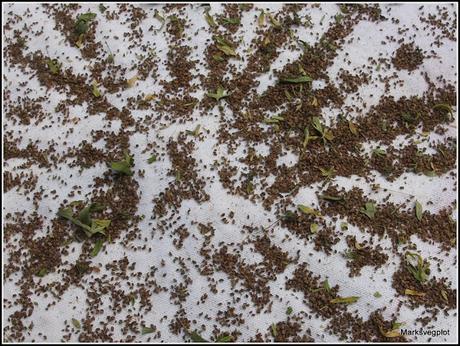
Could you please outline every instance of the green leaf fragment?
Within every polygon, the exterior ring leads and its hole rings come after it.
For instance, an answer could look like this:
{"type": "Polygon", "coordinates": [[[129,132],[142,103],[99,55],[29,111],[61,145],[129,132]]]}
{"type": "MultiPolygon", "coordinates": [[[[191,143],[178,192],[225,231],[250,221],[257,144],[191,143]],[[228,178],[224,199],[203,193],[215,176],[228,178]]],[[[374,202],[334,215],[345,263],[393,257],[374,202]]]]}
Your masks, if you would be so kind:
{"type": "Polygon", "coordinates": [[[286,314],[289,315],[293,312],[293,308],[292,307],[288,307],[286,311],[286,314]]]}
{"type": "Polygon", "coordinates": [[[304,205],[298,205],[298,209],[303,213],[309,215],[313,215],[321,217],[322,216],[320,212],[316,210],[311,208],[304,205]]]}
{"type": "Polygon", "coordinates": [[[275,323],[274,322],[271,326],[271,331],[273,336],[276,337],[278,333],[277,332],[277,327],[275,323]]]}
{"type": "Polygon", "coordinates": [[[103,13],[107,10],[107,7],[102,4],[98,4],[100,5],[98,7],[100,12],[103,13]]]}
{"type": "Polygon", "coordinates": [[[89,13],[82,14],[78,16],[75,25],[75,32],[79,35],[85,34],[87,31],[89,27],[89,22],[96,18],[96,14],[94,13],[89,12],[89,13]]]}
{"type": "Polygon", "coordinates": [[[222,20],[223,24],[234,25],[239,25],[241,22],[239,18],[222,18],[222,20]]]}
{"type": "Polygon", "coordinates": [[[97,240],[93,249],[91,253],[91,257],[96,257],[102,248],[102,247],[104,240],[101,238],[97,240]]]}
{"type": "Polygon", "coordinates": [[[216,342],[220,342],[224,343],[227,342],[231,342],[233,339],[231,335],[223,335],[219,336],[216,340],[216,342]]]}
{"type": "Polygon", "coordinates": [[[36,275],[40,277],[44,277],[48,272],[49,271],[45,268],[41,268],[36,275]]]}
{"type": "Polygon", "coordinates": [[[365,208],[361,208],[360,211],[360,212],[364,214],[371,219],[373,219],[375,215],[376,211],[376,209],[374,203],[370,202],[368,202],[365,204],[365,208]]]}
{"type": "Polygon", "coordinates": [[[148,164],[151,164],[157,161],[157,156],[155,155],[153,155],[147,160],[148,164]]]}
{"type": "Polygon", "coordinates": [[[373,148],[372,153],[375,154],[377,156],[382,156],[386,155],[386,151],[382,149],[378,148],[374,149],[373,148]]]}
{"type": "Polygon", "coordinates": [[[209,341],[205,339],[199,334],[195,331],[194,331],[189,334],[192,341],[195,342],[209,342],[209,341]]]}
{"type": "Polygon", "coordinates": [[[186,130],[186,133],[195,137],[197,137],[199,135],[200,131],[201,125],[197,125],[193,131],[189,130],[186,130]]]}
{"type": "Polygon", "coordinates": [[[141,334],[143,335],[152,333],[156,330],[154,328],[148,327],[142,327],[141,334]]]}
{"type": "Polygon", "coordinates": [[[207,93],[206,96],[214,98],[218,103],[219,101],[219,100],[225,97],[229,96],[229,93],[228,95],[227,90],[225,90],[220,86],[219,86],[216,91],[215,93],[207,93]]]}
{"type": "Polygon", "coordinates": [[[304,83],[311,82],[313,79],[310,77],[306,75],[301,76],[292,78],[281,78],[280,81],[282,83],[304,83]]]}
{"type": "Polygon", "coordinates": [[[373,296],[376,298],[378,298],[382,297],[381,293],[377,291],[378,292],[375,292],[373,296]]]}
{"type": "Polygon", "coordinates": [[[123,160],[121,161],[115,162],[111,162],[110,166],[114,171],[127,175],[131,176],[135,173],[131,170],[134,160],[133,157],[126,152],[123,160]]]}
{"type": "Polygon", "coordinates": [[[213,18],[209,13],[209,9],[206,9],[205,12],[205,18],[209,26],[213,28],[218,26],[216,22],[215,22],[213,18]]]}

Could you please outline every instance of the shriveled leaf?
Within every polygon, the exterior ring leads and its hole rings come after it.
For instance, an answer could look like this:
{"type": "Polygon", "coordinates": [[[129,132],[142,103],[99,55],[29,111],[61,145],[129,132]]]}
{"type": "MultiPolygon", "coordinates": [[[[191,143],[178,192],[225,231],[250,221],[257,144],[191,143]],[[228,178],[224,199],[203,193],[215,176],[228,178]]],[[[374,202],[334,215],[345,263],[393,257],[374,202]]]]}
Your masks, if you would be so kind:
{"type": "Polygon", "coordinates": [[[269,14],[268,15],[268,16],[272,25],[277,28],[280,28],[281,27],[281,23],[277,20],[275,19],[273,15],[269,14]]]}
{"type": "Polygon", "coordinates": [[[358,301],[360,297],[356,296],[351,296],[349,297],[343,297],[335,298],[330,301],[330,303],[335,304],[350,304],[354,303],[358,301]]]}
{"type": "Polygon", "coordinates": [[[286,314],[289,315],[293,312],[293,308],[292,307],[288,307],[286,311],[286,314]]]}
{"type": "Polygon", "coordinates": [[[437,105],[433,106],[433,109],[439,109],[444,110],[449,113],[450,116],[453,117],[453,110],[451,106],[447,104],[435,104],[437,105]]]}
{"type": "Polygon", "coordinates": [[[100,5],[98,7],[100,12],[103,13],[107,10],[107,7],[102,4],[98,4],[100,5]]]}
{"type": "Polygon", "coordinates": [[[273,336],[276,337],[278,333],[277,332],[277,327],[275,323],[274,322],[271,326],[271,331],[273,336]]]}
{"type": "Polygon", "coordinates": [[[341,230],[344,231],[348,230],[348,224],[344,222],[343,221],[340,225],[341,230]]]}
{"type": "Polygon", "coordinates": [[[381,293],[377,291],[378,292],[375,292],[373,296],[376,298],[378,298],[382,297],[381,293]]]}
{"type": "Polygon", "coordinates": [[[322,216],[320,212],[316,210],[311,208],[304,205],[298,205],[298,209],[303,213],[309,215],[313,215],[321,217],[322,216]]]}
{"type": "Polygon", "coordinates": [[[415,203],[415,210],[416,218],[420,221],[422,220],[423,214],[423,209],[421,204],[417,201],[415,203]]]}

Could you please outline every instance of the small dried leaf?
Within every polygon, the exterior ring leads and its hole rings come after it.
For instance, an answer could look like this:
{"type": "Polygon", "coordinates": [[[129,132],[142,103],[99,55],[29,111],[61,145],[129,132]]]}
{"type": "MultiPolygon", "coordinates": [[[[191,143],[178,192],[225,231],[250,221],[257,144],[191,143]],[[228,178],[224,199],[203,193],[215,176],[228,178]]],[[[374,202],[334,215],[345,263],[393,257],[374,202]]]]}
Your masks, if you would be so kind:
{"type": "Polygon", "coordinates": [[[298,205],[298,209],[303,213],[309,215],[313,215],[321,217],[322,216],[320,212],[316,210],[311,208],[304,205],[298,205]]]}
{"type": "Polygon", "coordinates": [[[289,315],[293,312],[293,308],[292,307],[288,307],[286,311],[286,314],[289,315]]]}
{"type": "Polygon", "coordinates": [[[310,224],[310,229],[311,233],[315,234],[316,233],[318,232],[319,226],[319,225],[315,223],[311,223],[313,224],[310,224]]]}
{"type": "Polygon", "coordinates": [[[136,83],[139,78],[136,74],[135,76],[127,80],[127,84],[129,88],[133,87],[136,83]]]}
{"type": "Polygon", "coordinates": [[[77,329],[81,329],[81,325],[80,323],[77,319],[73,318],[72,317],[72,321],[71,319],[73,326],[77,329]]]}
{"type": "Polygon", "coordinates": [[[214,28],[218,26],[216,22],[215,22],[213,18],[209,13],[209,9],[208,8],[205,12],[205,18],[207,22],[210,27],[214,28]]]}
{"type": "Polygon", "coordinates": [[[416,218],[420,221],[422,220],[423,214],[423,209],[421,204],[417,201],[415,203],[415,208],[416,218]]]}
{"type": "Polygon", "coordinates": [[[263,9],[258,17],[258,25],[259,27],[263,27],[265,24],[265,13],[263,9]]]}
{"type": "Polygon", "coordinates": [[[382,297],[381,293],[377,291],[377,292],[374,293],[374,297],[377,298],[378,298],[382,297]]]}
{"type": "Polygon", "coordinates": [[[59,60],[55,59],[47,59],[46,62],[49,69],[52,74],[58,74],[60,71],[62,64],[57,61],[59,60]]]}
{"type": "Polygon", "coordinates": [[[409,289],[405,289],[405,294],[408,295],[414,296],[418,296],[422,297],[426,295],[427,294],[423,292],[419,292],[414,290],[409,289]]]}
{"type": "Polygon", "coordinates": [[[358,135],[358,130],[357,126],[353,123],[354,122],[348,121],[348,124],[350,132],[355,135],[358,135]]]}
{"type": "Polygon", "coordinates": [[[95,97],[99,97],[101,96],[101,92],[100,91],[98,88],[98,83],[95,81],[93,81],[92,84],[92,92],[95,97]]]}
{"type": "Polygon", "coordinates": [[[273,336],[276,337],[277,335],[277,328],[276,324],[273,323],[271,326],[271,331],[273,336]]]}
{"type": "Polygon", "coordinates": [[[330,303],[335,304],[350,304],[354,303],[358,301],[360,297],[354,296],[350,296],[352,297],[343,297],[335,298],[330,301],[330,303]]]}
{"type": "Polygon", "coordinates": [[[385,332],[385,331],[381,329],[381,332],[384,337],[391,338],[400,337],[401,335],[399,331],[397,330],[392,330],[385,332]]]}

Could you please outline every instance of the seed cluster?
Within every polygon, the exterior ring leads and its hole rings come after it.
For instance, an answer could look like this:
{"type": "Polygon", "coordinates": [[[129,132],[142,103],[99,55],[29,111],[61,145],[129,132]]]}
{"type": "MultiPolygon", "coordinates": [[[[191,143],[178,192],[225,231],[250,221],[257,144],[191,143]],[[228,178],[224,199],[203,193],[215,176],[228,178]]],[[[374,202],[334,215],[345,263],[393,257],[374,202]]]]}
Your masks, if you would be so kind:
{"type": "Polygon", "coordinates": [[[457,293],[450,268],[456,261],[456,170],[457,138],[453,131],[457,96],[455,67],[445,65],[456,44],[456,8],[450,4],[418,6],[404,3],[402,12],[390,4],[278,4],[268,7],[262,4],[80,4],[6,4],[4,27],[4,195],[6,202],[3,233],[4,337],[9,342],[178,342],[310,342],[336,340],[362,342],[414,341],[398,331],[405,320],[411,330],[444,322],[456,315],[457,293]],[[411,27],[401,17],[406,10],[418,14],[411,27]],[[361,295],[371,287],[381,290],[370,297],[361,295]],[[53,323],[39,322],[54,314],[53,323]],[[427,196],[426,191],[436,191],[439,196],[427,196]],[[414,91],[413,81],[424,86],[414,91]]]}

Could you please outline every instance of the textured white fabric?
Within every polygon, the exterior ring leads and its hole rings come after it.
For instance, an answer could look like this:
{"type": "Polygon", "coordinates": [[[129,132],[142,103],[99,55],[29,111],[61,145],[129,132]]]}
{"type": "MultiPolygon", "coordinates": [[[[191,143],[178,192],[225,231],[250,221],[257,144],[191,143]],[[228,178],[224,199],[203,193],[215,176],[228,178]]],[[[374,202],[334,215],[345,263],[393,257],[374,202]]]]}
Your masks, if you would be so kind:
{"type": "MultiPolygon", "coordinates": [[[[166,175],[170,165],[168,157],[152,165],[147,164],[149,153],[141,153],[147,142],[155,140],[158,133],[166,139],[198,124],[214,133],[218,127],[217,109],[207,116],[202,116],[195,110],[195,120],[179,125],[168,126],[162,130],[154,129],[148,134],[134,134],[130,140],[130,148],[135,157],[137,169],[145,169],[145,178],[138,180],[142,194],[138,213],[146,216],[140,227],[142,234],[155,244],[153,253],[134,252],[117,244],[111,244],[107,255],[101,252],[95,260],[103,265],[127,255],[131,262],[137,262],[136,271],[146,273],[152,265],[158,266],[163,258],[167,264],[154,275],[161,286],[169,287],[174,277],[181,281],[179,274],[175,271],[178,267],[167,254],[171,251],[180,257],[201,260],[198,252],[203,237],[191,222],[212,223],[216,230],[212,243],[242,241],[245,236],[240,231],[243,225],[268,226],[275,217],[261,206],[227,193],[217,179],[205,188],[211,197],[210,201],[200,205],[193,201],[184,201],[180,210],[184,216],[189,208],[191,217],[182,220],[194,235],[187,238],[181,250],[175,249],[169,236],[159,239],[159,235],[152,236],[152,226],[148,226],[153,208],[152,200],[164,189],[172,178],[166,175]],[[236,225],[221,223],[220,214],[235,211],[236,225]]],[[[389,319],[399,300],[389,301],[396,295],[390,279],[399,262],[386,250],[390,257],[389,262],[375,273],[371,267],[364,267],[361,276],[350,278],[341,253],[346,247],[344,239],[334,247],[339,253],[326,257],[324,253],[314,251],[312,242],[305,243],[292,235],[292,241],[281,242],[288,230],[276,226],[270,234],[271,240],[293,256],[300,249],[300,263],[304,261],[311,263],[309,269],[329,280],[331,285],[339,284],[341,296],[357,295],[362,297],[354,306],[364,318],[377,308],[387,306],[384,316],[389,319]],[[378,290],[383,298],[377,299],[372,296],[378,290]]],[[[380,45],[387,35],[398,37],[397,26],[388,21],[373,23],[361,21],[349,37],[361,37],[344,46],[328,72],[332,78],[339,72],[346,52],[353,63],[347,69],[368,64],[368,57],[390,57],[400,44],[394,43],[380,45]]],[[[51,342],[60,342],[65,319],[83,319],[86,306],[84,290],[72,287],[65,294],[62,300],[46,312],[45,307],[53,298],[38,297],[34,312],[27,322],[33,321],[35,326],[27,340],[43,340],[37,336],[39,332],[46,334],[51,342]]],[[[405,193],[416,195],[424,209],[434,212],[449,205],[456,198],[452,190],[453,180],[445,176],[434,178],[405,174],[391,184],[376,173],[376,183],[395,191],[390,200],[401,201],[408,197],[398,191],[400,184],[405,183],[405,193]]],[[[272,312],[251,317],[240,308],[245,299],[234,307],[246,317],[246,324],[237,328],[242,334],[239,340],[247,340],[259,331],[264,334],[272,323],[283,320],[287,306],[293,306],[293,313],[311,312],[303,302],[303,295],[285,289],[285,277],[290,278],[296,266],[291,264],[270,286],[272,294],[285,297],[282,303],[274,299],[272,312]]],[[[43,27],[43,38],[49,36],[52,43],[46,50],[51,57],[70,56],[69,60],[61,59],[64,68],[72,67],[76,73],[84,73],[88,62],[78,59],[79,49],[69,47],[61,33],[53,29],[55,24],[42,10],[39,5],[18,3],[3,5],[3,15],[22,14],[29,8],[34,15],[16,24],[16,28],[38,21],[43,27]]],[[[6,129],[14,132],[23,131],[23,147],[30,141],[40,140],[38,146],[44,146],[51,137],[59,144],[66,140],[71,147],[90,137],[90,130],[109,128],[102,113],[76,125],[73,133],[66,137],[56,135],[64,132],[58,122],[45,129],[39,127],[4,124],[6,129]]],[[[187,260],[193,284],[189,288],[190,295],[185,305],[188,317],[209,326],[202,337],[209,338],[213,324],[197,316],[202,312],[214,317],[219,309],[216,303],[229,301],[230,284],[226,274],[219,272],[214,277],[224,279],[217,287],[219,292],[225,288],[225,294],[212,294],[204,304],[196,306],[196,302],[210,287],[187,260]]],[[[66,196],[74,184],[82,185],[84,195],[92,192],[86,185],[106,170],[105,162],[79,173],[77,168],[71,169],[64,165],[62,170],[49,173],[35,166],[31,168],[40,177],[37,186],[49,191],[57,188],[62,196],[66,196]],[[57,174],[69,183],[66,187],[56,184],[50,177],[57,174]]],[[[456,43],[446,40],[441,48],[429,46],[433,39],[418,32],[415,38],[416,44],[425,50],[434,49],[442,59],[425,59],[420,69],[427,72],[431,79],[441,76],[452,83],[456,81],[456,43]]],[[[117,21],[107,21],[100,15],[96,4],[82,4],[81,13],[89,9],[99,15],[96,39],[107,37],[107,44],[115,54],[116,63],[129,68],[142,52],[136,48],[127,50],[122,43],[111,38],[117,34],[121,37],[129,25],[121,24],[123,16],[117,21]]],[[[154,308],[150,313],[141,312],[142,320],[158,327],[162,334],[162,341],[179,343],[184,337],[171,334],[168,324],[178,308],[169,301],[169,293],[162,293],[152,297],[154,308]],[[159,321],[164,315],[168,316],[167,320],[159,321]]],[[[308,43],[317,41],[316,33],[323,33],[339,9],[335,4],[322,4],[320,9],[303,9],[299,15],[311,15],[314,28],[298,28],[296,35],[308,43]],[[324,15],[324,26],[318,25],[324,15]]],[[[164,64],[168,48],[165,35],[148,32],[150,26],[160,27],[160,23],[153,17],[153,11],[160,6],[138,4],[148,11],[148,17],[141,24],[146,40],[156,41],[156,54],[160,60],[159,73],[162,78],[170,78],[164,64]]],[[[444,261],[440,263],[441,272],[433,271],[434,276],[450,278],[457,286],[456,265],[456,250],[447,255],[434,245],[430,245],[412,237],[424,257],[436,256],[444,261]]],[[[193,26],[185,31],[191,36],[190,47],[199,46],[192,51],[195,58],[203,59],[204,42],[212,36],[203,29],[198,36],[192,34],[206,24],[203,15],[203,8],[197,4],[185,10],[193,26]]],[[[421,26],[417,4],[382,4],[383,15],[388,16],[388,10],[410,29],[406,36],[416,32],[411,25],[421,26]]],[[[401,71],[398,76],[404,81],[404,85],[388,92],[397,97],[404,95],[421,95],[428,87],[420,74],[401,71]]],[[[122,98],[115,94],[106,96],[115,107],[123,108],[126,97],[136,96],[142,91],[149,93],[159,92],[161,88],[157,81],[150,78],[122,92],[122,98]]],[[[212,154],[217,141],[208,135],[206,141],[196,141],[197,149],[194,155],[200,163],[202,176],[215,176],[209,168],[214,159],[212,154]]],[[[244,14],[241,27],[235,36],[243,38],[237,52],[243,52],[254,36],[257,8],[244,14]]],[[[32,205],[19,190],[13,189],[5,194],[4,212],[32,210],[32,205]]],[[[257,92],[262,92],[276,80],[270,77],[273,71],[299,56],[300,52],[285,50],[275,61],[270,72],[260,77],[261,83],[257,92]]],[[[40,87],[36,78],[31,78],[27,86],[34,88],[36,96],[45,96],[50,102],[42,104],[55,117],[54,108],[64,95],[52,90],[47,92],[40,87]]],[[[7,78],[3,87],[11,92],[12,99],[21,96],[21,91],[16,91],[17,84],[30,78],[24,75],[14,66],[3,71],[7,78]]],[[[436,341],[455,341],[457,337],[456,318],[441,314],[432,326],[450,330],[450,336],[435,338],[436,341]]],[[[384,90],[382,83],[371,83],[359,89],[368,107],[377,103],[384,90]]],[[[337,337],[323,334],[327,322],[313,319],[304,328],[310,328],[316,341],[337,342],[337,337]]],[[[40,203],[39,213],[47,217],[45,226],[49,225],[62,199],[47,198],[40,203]]],[[[339,185],[349,188],[354,185],[363,188],[365,193],[378,200],[385,195],[372,193],[368,184],[361,179],[337,177],[336,181],[339,185]]],[[[302,188],[294,199],[294,203],[317,206],[316,186],[302,188]]],[[[399,319],[410,330],[422,309],[413,311],[403,307],[399,319]]],[[[10,299],[17,290],[15,283],[21,277],[18,272],[13,281],[4,283],[4,297],[10,299]]],[[[47,43],[39,39],[27,40],[28,51],[44,50],[47,43]]],[[[257,262],[262,258],[246,246],[242,253],[248,263],[257,262]]],[[[281,4],[256,4],[273,13],[280,8],[281,4]]],[[[351,226],[348,234],[355,234],[359,240],[366,239],[366,234],[351,226]]],[[[77,116],[85,115],[85,106],[70,109],[70,114],[77,116]]],[[[69,262],[76,261],[81,244],[74,244],[76,252],[68,256],[69,262]]],[[[324,110],[324,118],[337,116],[339,110],[324,110]]],[[[3,310],[3,323],[14,312],[13,308],[3,310]]],[[[231,160],[242,156],[242,147],[227,157],[231,160]]],[[[223,12],[220,4],[212,4],[211,14],[223,12]]],[[[8,160],[8,169],[21,164],[21,159],[8,160]]],[[[59,280],[58,274],[48,274],[43,282],[59,280]]],[[[282,161],[288,164],[298,158],[288,153],[282,161]]],[[[454,122],[448,129],[447,135],[456,136],[456,127],[454,122]]],[[[150,111],[133,111],[134,117],[145,117],[150,111]]],[[[425,4],[425,12],[436,12],[434,4],[425,4]]],[[[240,71],[247,62],[231,60],[240,71]]],[[[119,131],[119,121],[112,121],[112,130],[119,131]]],[[[390,249],[389,241],[381,240],[382,247],[390,249]]],[[[381,75],[390,75],[394,71],[382,69],[381,75]]],[[[219,145],[217,152],[225,155],[226,149],[219,145]]],[[[139,335],[136,340],[145,341],[149,335],[139,335]]],[[[115,326],[115,337],[121,337],[119,327],[115,326]]],[[[426,341],[428,337],[416,337],[412,340],[426,341]]],[[[348,98],[346,104],[362,102],[348,98]]],[[[435,141],[441,137],[431,134],[430,140],[435,141]]],[[[126,78],[133,77],[137,73],[131,70],[126,78]]],[[[207,91],[201,90],[195,94],[200,97],[207,91]]],[[[199,65],[200,73],[207,73],[203,67],[199,65]]],[[[47,233],[46,227],[36,237],[47,233]]],[[[115,4],[104,4],[111,10],[115,4]]],[[[447,5],[452,13],[457,8],[447,5]]],[[[64,146],[57,146],[58,151],[64,151],[64,146]]],[[[320,87],[321,82],[316,82],[314,87],[320,87]]],[[[108,310],[109,297],[105,298],[108,310]]],[[[164,142],[159,149],[164,151],[164,142]]]]}

